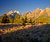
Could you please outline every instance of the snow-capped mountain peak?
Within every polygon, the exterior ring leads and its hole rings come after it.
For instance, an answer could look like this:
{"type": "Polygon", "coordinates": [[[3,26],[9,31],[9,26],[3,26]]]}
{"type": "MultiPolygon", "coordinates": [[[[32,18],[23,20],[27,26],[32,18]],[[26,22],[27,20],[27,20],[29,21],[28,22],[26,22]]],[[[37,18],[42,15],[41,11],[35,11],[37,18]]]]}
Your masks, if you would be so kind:
{"type": "Polygon", "coordinates": [[[20,12],[15,10],[14,13],[16,13],[20,15],[20,12]]]}
{"type": "Polygon", "coordinates": [[[8,12],[7,15],[16,15],[16,14],[20,15],[20,12],[15,10],[16,11],[12,11],[12,10],[8,12]]]}

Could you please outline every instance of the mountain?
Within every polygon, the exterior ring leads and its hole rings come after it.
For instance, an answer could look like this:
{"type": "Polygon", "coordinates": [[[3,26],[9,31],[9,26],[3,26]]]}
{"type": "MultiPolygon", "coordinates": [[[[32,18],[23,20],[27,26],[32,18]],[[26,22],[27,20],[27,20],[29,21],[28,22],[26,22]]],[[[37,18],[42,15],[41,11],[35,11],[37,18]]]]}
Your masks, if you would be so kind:
{"type": "Polygon", "coordinates": [[[16,14],[20,15],[20,12],[15,10],[14,13],[18,13],[16,14]]]}
{"type": "Polygon", "coordinates": [[[26,15],[27,17],[27,19],[34,18],[32,19],[36,19],[40,18],[40,15],[42,19],[42,16],[50,19],[50,8],[48,8],[42,9],[38,8],[36,9],[35,10],[31,12],[32,11],[28,11],[28,12],[23,14],[22,16],[19,11],[15,10],[16,11],[12,11],[12,10],[7,13],[7,15],[11,17],[12,18],[16,17],[15,16],[15,15],[19,15],[21,17],[25,18],[26,15]]]}
{"type": "Polygon", "coordinates": [[[30,15],[26,13],[27,15],[33,18],[33,17],[37,18],[42,15],[46,15],[50,16],[50,8],[42,9],[38,8],[31,13],[30,14],[30,15]]]}
{"type": "Polygon", "coordinates": [[[47,8],[45,9],[49,17],[50,15],[50,8],[47,8]]]}
{"type": "Polygon", "coordinates": [[[25,14],[31,14],[31,12],[29,11],[25,14]]]}
{"type": "Polygon", "coordinates": [[[24,17],[27,16],[26,13],[22,13],[24,14],[20,17],[26,18],[24,17]]]}
{"type": "Polygon", "coordinates": [[[15,15],[19,15],[20,16],[21,15],[20,12],[15,10],[16,11],[11,11],[13,10],[10,11],[6,14],[12,18],[16,17],[15,16],[15,15]]]}
{"type": "Polygon", "coordinates": [[[33,14],[29,11],[25,14],[27,14],[27,18],[31,18],[32,17],[31,14],[33,14]]]}
{"type": "Polygon", "coordinates": [[[20,15],[20,12],[15,10],[16,11],[12,11],[12,10],[8,12],[7,15],[12,15],[13,16],[17,14],[20,15]]]}
{"type": "Polygon", "coordinates": [[[7,15],[13,15],[14,12],[12,10],[8,12],[7,15]]]}
{"type": "Polygon", "coordinates": [[[25,16],[27,16],[27,20],[28,19],[32,18],[38,22],[39,22],[40,19],[40,22],[50,22],[50,8],[48,8],[42,9],[38,8],[36,9],[32,12],[28,11],[28,12],[23,14],[21,17],[25,18],[25,16]]]}

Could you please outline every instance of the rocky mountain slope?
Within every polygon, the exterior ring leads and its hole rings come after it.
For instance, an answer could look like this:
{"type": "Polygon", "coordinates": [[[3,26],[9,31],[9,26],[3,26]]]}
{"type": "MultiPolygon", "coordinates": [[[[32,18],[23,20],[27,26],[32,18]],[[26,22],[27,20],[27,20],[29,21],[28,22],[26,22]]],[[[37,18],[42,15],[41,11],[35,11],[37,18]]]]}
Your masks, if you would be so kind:
{"type": "MultiPolygon", "coordinates": [[[[36,9],[32,12],[28,11],[29,12],[25,13],[26,16],[27,14],[27,17],[28,19],[33,18],[37,19],[38,18],[42,15],[44,15],[44,18],[46,16],[50,17],[50,8],[48,8],[42,9],[38,8],[36,9]]],[[[24,16],[24,14],[23,15],[21,16],[24,16]]]]}
{"type": "Polygon", "coordinates": [[[16,11],[12,11],[12,10],[8,12],[7,15],[12,15],[13,16],[17,14],[20,15],[20,12],[15,10],[16,11]]]}
{"type": "Polygon", "coordinates": [[[15,16],[15,15],[19,15],[20,16],[21,15],[20,12],[15,10],[16,11],[11,11],[13,10],[10,11],[6,14],[12,18],[16,17],[15,16]]]}
{"type": "Polygon", "coordinates": [[[46,17],[50,19],[50,8],[48,8],[42,9],[38,8],[33,11],[32,12],[28,11],[28,12],[21,15],[20,12],[15,10],[16,11],[12,11],[12,10],[7,13],[7,15],[11,17],[12,18],[14,18],[16,14],[20,16],[21,17],[25,18],[26,15],[27,17],[27,19],[33,18],[34,19],[38,19],[42,14],[45,18],[46,17]]]}

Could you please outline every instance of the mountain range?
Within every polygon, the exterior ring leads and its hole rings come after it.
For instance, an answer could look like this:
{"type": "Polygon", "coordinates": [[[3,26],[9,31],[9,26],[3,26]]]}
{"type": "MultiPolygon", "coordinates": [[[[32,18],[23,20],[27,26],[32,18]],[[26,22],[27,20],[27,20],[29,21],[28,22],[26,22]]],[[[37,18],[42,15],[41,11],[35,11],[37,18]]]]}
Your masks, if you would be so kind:
{"type": "Polygon", "coordinates": [[[12,11],[12,10],[7,13],[7,15],[11,17],[12,18],[16,17],[15,16],[15,15],[19,15],[21,17],[25,18],[26,15],[28,19],[33,18],[37,19],[38,18],[42,15],[45,17],[49,17],[50,20],[50,8],[48,8],[42,9],[38,8],[33,11],[34,12],[28,11],[28,12],[21,15],[20,12],[15,10],[16,11],[12,11]]]}
{"type": "Polygon", "coordinates": [[[36,9],[32,12],[28,11],[28,12],[23,14],[21,17],[23,17],[27,16],[28,19],[33,18],[37,19],[38,18],[42,15],[45,17],[47,16],[50,17],[50,8],[48,8],[42,9],[38,8],[36,9]]]}

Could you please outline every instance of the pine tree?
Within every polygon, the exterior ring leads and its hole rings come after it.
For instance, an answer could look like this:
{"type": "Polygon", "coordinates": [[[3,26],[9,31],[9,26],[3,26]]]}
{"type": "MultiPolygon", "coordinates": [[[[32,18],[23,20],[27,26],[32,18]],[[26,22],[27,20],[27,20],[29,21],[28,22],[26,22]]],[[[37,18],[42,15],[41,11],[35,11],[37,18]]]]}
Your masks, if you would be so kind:
{"type": "Polygon", "coordinates": [[[14,23],[14,19],[10,17],[9,16],[10,23],[14,23]]]}
{"type": "Polygon", "coordinates": [[[25,20],[22,16],[21,19],[21,23],[24,27],[26,25],[25,22],[25,20]]]}
{"type": "Polygon", "coordinates": [[[5,13],[2,17],[2,23],[10,23],[9,18],[5,13]]]}
{"type": "Polygon", "coordinates": [[[0,24],[2,21],[2,15],[0,18],[0,24]]]}
{"type": "Polygon", "coordinates": [[[38,18],[37,22],[40,23],[48,23],[49,21],[49,17],[47,16],[42,15],[38,18]]]}
{"type": "Polygon", "coordinates": [[[16,15],[14,21],[14,23],[19,24],[20,22],[20,16],[18,15],[16,15]]]}
{"type": "Polygon", "coordinates": [[[31,22],[29,21],[31,20],[27,19],[27,23],[31,22]]]}
{"type": "Polygon", "coordinates": [[[27,17],[26,15],[24,21],[25,19],[25,23],[27,23],[27,17]]]}
{"type": "Polygon", "coordinates": [[[30,18],[30,23],[33,23],[34,22],[33,18],[30,18]]]}

